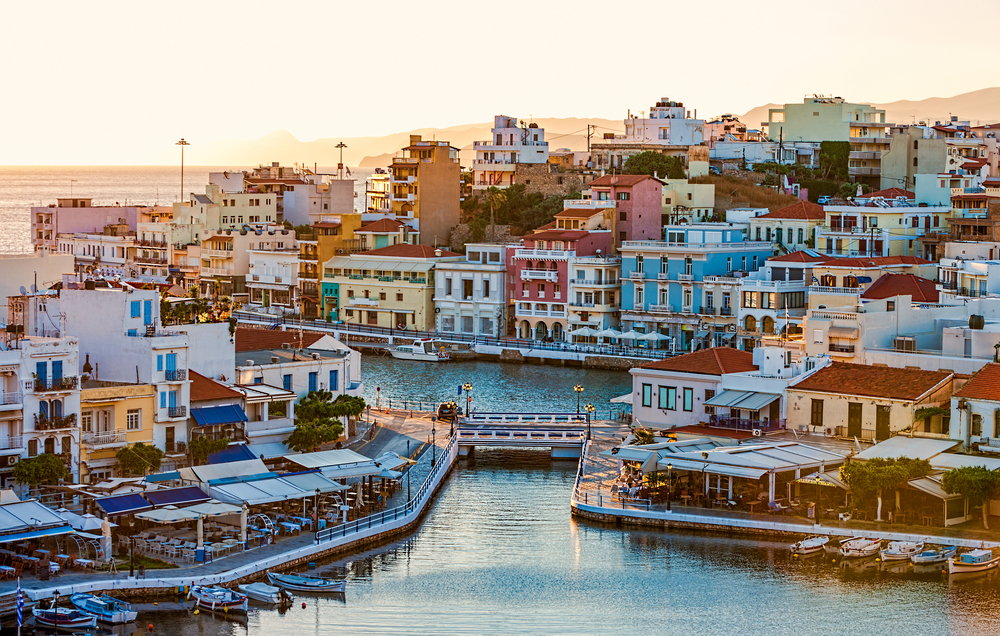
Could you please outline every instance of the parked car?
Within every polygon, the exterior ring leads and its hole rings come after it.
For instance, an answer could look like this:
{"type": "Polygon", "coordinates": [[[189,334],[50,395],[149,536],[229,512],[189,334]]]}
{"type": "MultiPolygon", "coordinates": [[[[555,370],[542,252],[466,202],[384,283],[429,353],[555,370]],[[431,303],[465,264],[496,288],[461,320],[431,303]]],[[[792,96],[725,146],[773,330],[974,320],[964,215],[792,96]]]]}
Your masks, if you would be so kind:
{"type": "Polygon", "coordinates": [[[832,199],[832,196],[824,195],[825,196],[821,196],[817,199],[817,203],[821,205],[825,205],[830,203],[832,199]]]}
{"type": "Polygon", "coordinates": [[[709,166],[709,170],[710,174],[717,175],[721,175],[722,173],[719,167],[715,166],[709,166]]]}

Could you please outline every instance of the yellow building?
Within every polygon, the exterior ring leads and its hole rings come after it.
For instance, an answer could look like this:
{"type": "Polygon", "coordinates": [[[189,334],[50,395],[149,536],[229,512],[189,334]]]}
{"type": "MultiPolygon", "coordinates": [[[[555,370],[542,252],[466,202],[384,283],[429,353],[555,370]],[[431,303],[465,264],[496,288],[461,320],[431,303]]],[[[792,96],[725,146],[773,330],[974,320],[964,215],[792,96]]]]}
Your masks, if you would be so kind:
{"type": "Polygon", "coordinates": [[[410,135],[410,144],[403,148],[403,156],[394,158],[391,165],[392,171],[392,212],[397,220],[411,218],[419,220],[420,241],[422,245],[448,245],[451,230],[460,222],[461,176],[458,154],[459,149],[452,147],[448,141],[423,141],[420,135],[410,135]]]}
{"type": "Polygon", "coordinates": [[[94,483],[120,474],[117,464],[116,454],[121,448],[141,442],[147,444],[153,444],[153,421],[155,409],[155,387],[151,385],[89,380],[83,383],[80,393],[81,406],[80,423],[81,428],[80,469],[81,483],[94,483]]]}
{"type": "Polygon", "coordinates": [[[814,265],[812,269],[813,285],[809,287],[808,300],[809,309],[823,309],[858,305],[861,295],[877,281],[885,275],[900,274],[910,274],[928,279],[936,278],[937,264],[914,256],[893,256],[888,257],[831,259],[814,265]]]}
{"type": "Polygon", "coordinates": [[[349,323],[423,331],[434,329],[435,323],[434,304],[434,265],[438,263],[465,260],[463,255],[422,245],[398,244],[362,253],[334,257],[325,263],[322,290],[324,298],[324,310],[331,320],[341,320],[349,323]]]}
{"type": "Polygon", "coordinates": [[[866,205],[825,205],[824,210],[826,217],[825,225],[816,231],[816,250],[832,256],[852,256],[865,257],[914,255],[919,253],[918,240],[926,236],[931,236],[948,231],[948,219],[954,215],[951,206],[915,204],[911,201],[885,198],[903,190],[893,189],[873,193],[855,201],[866,205]]]}

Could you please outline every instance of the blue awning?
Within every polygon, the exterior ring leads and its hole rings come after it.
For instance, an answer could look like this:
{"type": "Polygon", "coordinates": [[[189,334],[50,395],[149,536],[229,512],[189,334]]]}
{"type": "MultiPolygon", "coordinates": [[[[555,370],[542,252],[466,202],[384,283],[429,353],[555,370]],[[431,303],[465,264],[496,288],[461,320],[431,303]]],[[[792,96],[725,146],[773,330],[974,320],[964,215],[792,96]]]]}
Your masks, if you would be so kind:
{"type": "Polygon", "coordinates": [[[147,475],[145,478],[146,482],[155,483],[165,481],[176,481],[181,479],[179,471],[171,471],[162,473],[147,475]]]}
{"type": "Polygon", "coordinates": [[[872,278],[868,276],[857,276],[857,281],[860,283],[870,283],[872,282],[872,278]]]}
{"type": "Polygon", "coordinates": [[[47,536],[53,536],[73,533],[75,531],[70,525],[61,526],[0,536],[0,543],[5,543],[47,536]]]}
{"type": "Polygon", "coordinates": [[[156,507],[171,505],[179,506],[204,502],[209,500],[209,497],[199,488],[195,486],[189,486],[178,488],[145,492],[145,498],[156,507]]]}
{"type": "Polygon", "coordinates": [[[231,444],[224,449],[208,455],[208,464],[218,464],[256,459],[258,458],[248,447],[246,444],[231,444]]]}
{"type": "Polygon", "coordinates": [[[101,498],[95,500],[98,505],[110,516],[117,516],[137,513],[153,509],[153,506],[141,495],[133,493],[124,495],[101,498]]]}
{"type": "Polygon", "coordinates": [[[230,404],[221,406],[196,408],[191,409],[191,415],[199,426],[206,426],[228,424],[243,422],[247,422],[248,419],[242,408],[237,405],[230,404]]]}

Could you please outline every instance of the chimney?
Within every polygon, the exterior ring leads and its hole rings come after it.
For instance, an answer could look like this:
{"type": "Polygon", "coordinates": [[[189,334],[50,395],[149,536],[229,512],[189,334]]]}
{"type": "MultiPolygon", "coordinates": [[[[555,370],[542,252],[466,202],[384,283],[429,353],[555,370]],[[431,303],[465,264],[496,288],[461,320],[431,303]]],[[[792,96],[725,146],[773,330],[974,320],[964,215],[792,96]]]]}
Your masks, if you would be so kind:
{"type": "Polygon", "coordinates": [[[441,257],[443,252],[442,251],[440,248],[436,248],[434,251],[435,258],[436,257],[441,257]]]}
{"type": "Polygon", "coordinates": [[[254,366],[254,360],[249,359],[247,360],[246,361],[246,366],[250,367],[254,366]]]}

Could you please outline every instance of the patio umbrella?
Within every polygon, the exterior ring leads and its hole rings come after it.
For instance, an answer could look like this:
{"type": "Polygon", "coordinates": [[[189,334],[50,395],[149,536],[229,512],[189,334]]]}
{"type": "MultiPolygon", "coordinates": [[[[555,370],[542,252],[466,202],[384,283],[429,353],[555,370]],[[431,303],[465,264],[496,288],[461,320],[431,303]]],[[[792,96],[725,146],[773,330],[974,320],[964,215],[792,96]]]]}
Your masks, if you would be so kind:
{"type": "Polygon", "coordinates": [[[136,518],[142,519],[159,523],[175,523],[189,521],[199,518],[199,514],[191,512],[186,509],[180,509],[173,505],[169,505],[164,507],[135,514],[136,518]]]}
{"type": "Polygon", "coordinates": [[[660,334],[656,332],[652,332],[642,335],[637,338],[639,340],[648,341],[652,342],[667,339],[667,337],[660,334]]]}
{"type": "Polygon", "coordinates": [[[213,499],[206,502],[185,508],[184,510],[199,515],[208,517],[225,515],[238,514],[242,512],[242,507],[222,502],[213,499]]]}
{"type": "Polygon", "coordinates": [[[402,476],[403,473],[395,470],[384,469],[379,473],[374,476],[379,477],[385,479],[396,479],[402,476]]]}
{"type": "Polygon", "coordinates": [[[607,338],[607,337],[616,338],[621,336],[621,332],[613,329],[608,328],[597,332],[594,334],[596,337],[607,338]]]}
{"type": "Polygon", "coordinates": [[[596,335],[598,332],[588,327],[583,327],[576,330],[571,331],[566,335],[575,336],[584,336],[588,337],[596,335]]]}
{"type": "Polygon", "coordinates": [[[644,335],[639,333],[632,330],[621,334],[619,337],[624,340],[627,339],[637,339],[644,335]]]}

